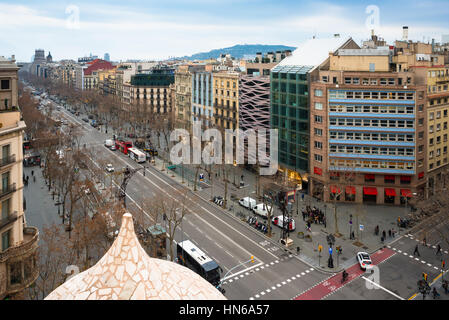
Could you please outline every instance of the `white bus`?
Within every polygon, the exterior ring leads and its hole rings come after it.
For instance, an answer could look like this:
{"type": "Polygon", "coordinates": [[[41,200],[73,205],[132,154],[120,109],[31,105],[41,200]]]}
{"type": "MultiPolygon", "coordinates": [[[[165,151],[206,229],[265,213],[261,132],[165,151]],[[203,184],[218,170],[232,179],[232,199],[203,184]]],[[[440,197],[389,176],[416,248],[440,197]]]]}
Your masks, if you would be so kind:
{"type": "Polygon", "coordinates": [[[213,285],[216,286],[220,283],[220,273],[222,270],[216,262],[209,257],[196,246],[190,240],[187,240],[177,243],[177,253],[178,263],[183,265],[194,271],[200,275],[213,285]]]}
{"type": "Polygon", "coordinates": [[[136,148],[130,148],[129,147],[128,152],[129,157],[139,163],[145,162],[146,161],[146,157],[145,153],[144,153],[136,148]]]}

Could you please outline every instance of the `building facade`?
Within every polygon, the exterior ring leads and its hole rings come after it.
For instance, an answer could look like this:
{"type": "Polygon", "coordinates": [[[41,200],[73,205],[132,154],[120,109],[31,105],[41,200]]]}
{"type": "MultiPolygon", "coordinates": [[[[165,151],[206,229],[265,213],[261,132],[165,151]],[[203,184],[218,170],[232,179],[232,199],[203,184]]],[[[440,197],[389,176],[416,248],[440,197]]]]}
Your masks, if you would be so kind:
{"type": "Polygon", "coordinates": [[[25,127],[18,104],[18,69],[14,60],[10,60],[0,57],[0,150],[1,154],[0,163],[0,174],[2,181],[0,196],[1,213],[0,224],[0,299],[11,296],[21,291],[33,283],[37,278],[39,273],[36,261],[36,253],[38,245],[38,228],[26,226],[25,221],[23,203],[23,169],[22,165],[23,157],[23,136],[25,127]]]}
{"type": "Polygon", "coordinates": [[[213,74],[213,96],[212,98],[214,102],[214,123],[216,127],[223,130],[228,129],[235,130],[239,128],[239,74],[234,72],[218,72],[213,74]]]}

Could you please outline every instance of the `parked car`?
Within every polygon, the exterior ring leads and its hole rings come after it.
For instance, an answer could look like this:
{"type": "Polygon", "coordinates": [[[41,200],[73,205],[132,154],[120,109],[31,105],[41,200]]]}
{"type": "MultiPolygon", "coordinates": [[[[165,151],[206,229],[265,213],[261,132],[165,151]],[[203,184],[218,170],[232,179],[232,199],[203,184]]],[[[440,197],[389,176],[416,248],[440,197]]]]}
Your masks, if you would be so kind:
{"type": "Polygon", "coordinates": [[[113,145],[109,148],[112,152],[113,151],[117,150],[116,146],[114,145],[113,145]]]}
{"type": "Polygon", "coordinates": [[[82,119],[84,122],[88,122],[90,120],[88,118],[84,118],[82,119]]]}
{"type": "Polygon", "coordinates": [[[219,196],[215,196],[213,199],[213,202],[218,205],[221,206],[223,206],[223,201],[224,201],[223,197],[219,196]]]}
{"type": "Polygon", "coordinates": [[[261,216],[265,218],[267,218],[269,210],[270,212],[271,210],[271,206],[267,205],[263,203],[259,203],[261,204],[257,204],[253,209],[254,213],[261,216]]]}
{"type": "Polygon", "coordinates": [[[291,218],[287,219],[286,223],[284,225],[284,217],[281,215],[272,218],[272,223],[278,227],[287,229],[287,227],[286,226],[288,222],[288,229],[289,231],[293,231],[296,229],[295,220],[294,220],[291,218]]]}
{"type": "Polygon", "coordinates": [[[364,252],[358,252],[356,256],[359,263],[361,269],[364,270],[371,269],[372,267],[372,262],[370,257],[368,253],[364,252]]]}
{"type": "Polygon", "coordinates": [[[239,204],[246,208],[250,209],[251,211],[256,205],[256,200],[249,197],[246,197],[239,200],[239,204]]]}
{"type": "Polygon", "coordinates": [[[113,168],[112,164],[107,164],[106,169],[106,171],[110,172],[114,172],[114,166],[113,168]]]}

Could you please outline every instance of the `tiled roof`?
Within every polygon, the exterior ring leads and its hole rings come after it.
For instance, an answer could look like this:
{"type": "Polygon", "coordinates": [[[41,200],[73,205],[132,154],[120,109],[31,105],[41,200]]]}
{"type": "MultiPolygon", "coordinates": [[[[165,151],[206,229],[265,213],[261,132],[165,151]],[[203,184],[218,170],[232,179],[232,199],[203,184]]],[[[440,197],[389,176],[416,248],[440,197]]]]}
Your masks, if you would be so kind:
{"type": "Polygon", "coordinates": [[[100,70],[98,69],[109,70],[114,68],[114,66],[109,62],[104,60],[98,59],[95,60],[91,62],[93,63],[89,63],[90,65],[84,71],[84,75],[91,75],[93,71],[100,70]]]}
{"type": "Polygon", "coordinates": [[[123,215],[120,231],[112,246],[96,265],[85,271],[71,278],[48,295],[44,300],[174,300],[210,300],[222,300],[226,299],[214,286],[197,274],[184,266],[169,261],[149,257],[141,246],[134,231],[133,218],[128,212],[123,215]]]}

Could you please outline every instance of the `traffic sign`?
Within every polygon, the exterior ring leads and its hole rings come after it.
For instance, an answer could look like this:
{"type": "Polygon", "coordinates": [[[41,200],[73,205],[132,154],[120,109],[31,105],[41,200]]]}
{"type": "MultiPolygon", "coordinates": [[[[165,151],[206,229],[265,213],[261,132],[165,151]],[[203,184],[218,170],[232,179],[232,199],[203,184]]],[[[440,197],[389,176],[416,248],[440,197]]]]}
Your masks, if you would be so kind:
{"type": "Polygon", "coordinates": [[[329,254],[332,254],[332,250],[333,252],[332,248],[329,248],[329,254]]]}
{"type": "Polygon", "coordinates": [[[359,225],[359,230],[362,231],[364,230],[364,225],[359,225]]]}
{"type": "Polygon", "coordinates": [[[319,245],[318,247],[318,251],[321,252],[322,250],[322,245],[319,245]]]}

